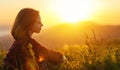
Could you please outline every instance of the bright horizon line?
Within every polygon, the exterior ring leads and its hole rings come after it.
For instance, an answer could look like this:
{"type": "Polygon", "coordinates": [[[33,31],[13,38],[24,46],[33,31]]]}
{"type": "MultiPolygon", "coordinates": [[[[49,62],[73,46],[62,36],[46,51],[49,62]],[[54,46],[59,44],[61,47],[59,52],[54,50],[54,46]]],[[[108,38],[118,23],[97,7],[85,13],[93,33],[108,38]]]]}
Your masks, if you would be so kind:
{"type": "MultiPolygon", "coordinates": [[[[83,21],[73,22],[63,22],[49,25],[44,25],[43,23],[43,27],[47,27],[45,28],[49,27],[48,28],[53,26],[65,24],[69,24],[72,25],[70,24],[74,25],[83,24],[84,23],[86,25],[85,23],[89,23],[89,22],[93,24],[102,25],[106,25],[104,26],[109,25],[114,26],[118,25],[119,27],[120,23],[116,23],[116,24],[111,23],[109,24],[110,23],[104,24],[94,21],[86,20],[87,21],[83,21]]],[[[0,24],[0,27],[8,27],[6,28],[11,29],[13,25],[14,24],[4,23],[2,24],[0,24]]]]}
{"type": "MultiPolygon", "coordinates": [[[[120,26],[120,24],[112,25],[114,24],[108,24],[102,25],[104,24],[99,24],[93,21],[82,21],[75,24],[71,24],[70,21],[68,24],[68,22],[66,23],[56,24],[49,26],[45,26],[47,25],[43,26],[43,30],[49,28],[56,26],[63,25],[61,24],[73,25],[87,25],[83,23],[90,23],[88,22],[93,23],[94,26],[94,24],[97,25],[95,24],[102,26],[100,25],[105,26],[120,26]],[[69,24],[69,23],[70,23],[70,24],[69,24]]],[[[2,25],[0,23],[0,37],[2,37],[6,35],[9,35],[12,28],[12,25],[8,25],[10,24],[6,25],[8,24],[4,25],[6,24],[2,25]],[[2,28],[1,29],[1,27],[2,27],[2,28]]]]}

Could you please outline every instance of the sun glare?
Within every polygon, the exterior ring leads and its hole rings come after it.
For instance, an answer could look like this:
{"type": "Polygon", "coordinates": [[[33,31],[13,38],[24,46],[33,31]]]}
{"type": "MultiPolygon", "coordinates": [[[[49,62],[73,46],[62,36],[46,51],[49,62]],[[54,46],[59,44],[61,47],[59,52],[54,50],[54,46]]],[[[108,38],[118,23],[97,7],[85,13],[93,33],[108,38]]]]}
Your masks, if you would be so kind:
{"type": "Polygon", "coordinates": [[[62,20],[62,21],[67,22],[76,22],[85,20],[89,20],[89,19],[93,13],[96,9],[96,6],[95,5],[99,4],[93,0],[94,1],[90,0],[91,1],[87,0],[61,0],[62,3],[59,4],[58,11],[62,20]]]}

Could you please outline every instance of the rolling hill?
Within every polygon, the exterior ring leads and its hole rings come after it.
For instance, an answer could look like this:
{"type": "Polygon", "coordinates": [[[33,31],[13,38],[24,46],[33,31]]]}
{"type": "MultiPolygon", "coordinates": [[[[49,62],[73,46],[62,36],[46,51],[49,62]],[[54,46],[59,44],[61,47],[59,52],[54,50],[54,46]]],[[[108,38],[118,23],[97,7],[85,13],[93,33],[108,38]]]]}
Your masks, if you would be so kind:
{"type": "MultiPolygon", "coordinates": [[[[96,40],[116,40],[116,39],[120,40],[120,26],[106,25],[99,25],[93,22],[81,22],[77,24],[62,24],[50,27],[42,30],[40,34],[34,34],[33,37],[34,38],[41,44],[44,46],[48,47],[46,48],[56,49],[65,45],[66,44],[72,45],[75,44],[79,44],[84,43],[87,37],[91,39],[96,38],[96,40]]],[[[6,47],[9,48],[13,41],[14,41],[11,36],[7,35],[9,36],[5,36],[1,38],[0,39],[1,43],[6,47]]]]}

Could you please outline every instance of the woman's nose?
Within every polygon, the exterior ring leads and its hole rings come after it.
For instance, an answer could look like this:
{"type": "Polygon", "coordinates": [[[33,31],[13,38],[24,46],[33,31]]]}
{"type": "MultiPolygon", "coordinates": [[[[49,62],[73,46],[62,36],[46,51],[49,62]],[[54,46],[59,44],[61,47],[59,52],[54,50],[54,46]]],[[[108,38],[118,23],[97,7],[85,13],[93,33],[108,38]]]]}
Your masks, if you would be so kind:
{"type": "Polygon", "coordinates": [[[43,23],[41,23],[41,26],[43,26],[43,23]]]}
{"type": "Polygon", "coordinates": [[[40,27],[42,27],[44,25],[41,23],[40,27]]]}

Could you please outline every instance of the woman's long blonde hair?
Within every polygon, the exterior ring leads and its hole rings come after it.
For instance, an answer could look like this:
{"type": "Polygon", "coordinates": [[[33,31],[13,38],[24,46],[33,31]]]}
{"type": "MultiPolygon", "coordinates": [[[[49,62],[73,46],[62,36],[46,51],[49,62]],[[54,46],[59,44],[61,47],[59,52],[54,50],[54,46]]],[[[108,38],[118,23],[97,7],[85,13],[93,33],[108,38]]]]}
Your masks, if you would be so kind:
{"type": "Polygon", "coordinates": [[[14,39],[18,40],[22,39],[26,39],[29,35],[28,36],[28,32],[31,26],[35,23],[36,19],[39,15],[39,11],[29,8],[25,8],[21,10],[18,14],[15,20],[11,33],[14,38],[14,39]]]}

